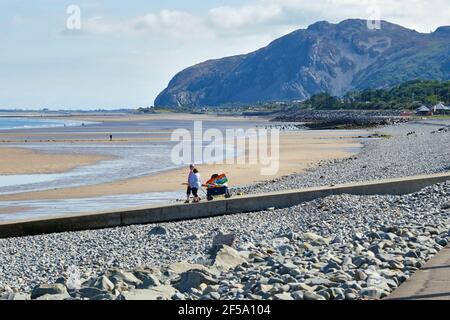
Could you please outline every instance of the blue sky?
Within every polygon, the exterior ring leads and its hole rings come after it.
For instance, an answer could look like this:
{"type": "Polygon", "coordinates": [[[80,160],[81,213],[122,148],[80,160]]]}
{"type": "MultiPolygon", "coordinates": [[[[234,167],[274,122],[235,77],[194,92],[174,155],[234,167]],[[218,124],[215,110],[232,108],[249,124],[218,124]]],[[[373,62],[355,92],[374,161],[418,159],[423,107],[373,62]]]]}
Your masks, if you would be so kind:
{"type": "Polygon", "coordinates": [[[337,22],[347,18],[369,18],[376,14],[382,19],[391,21],[422,32],[429,32],[441,25],[450,25],[450,10],[446,0],[317,0],[313,1],[297,0],[233,0],[229,1],[209,0],[124,1],[114,0],[94,1],[82,0],[42,0],[38,1],[20,0],[0,0],[0,108],[28,108],[75,109],[136,107],[152,105],[155,97],[164,88],[175,73],[188,66],[208,59],[249,52],[266,45],[272,40],[293,30],[305,27],[318,20],[337,22]],[[66,22],[69,16],[66,12],[68,5],[77,5],[81,11],[81,30],[73,31],[67,30],[66,22]]]}

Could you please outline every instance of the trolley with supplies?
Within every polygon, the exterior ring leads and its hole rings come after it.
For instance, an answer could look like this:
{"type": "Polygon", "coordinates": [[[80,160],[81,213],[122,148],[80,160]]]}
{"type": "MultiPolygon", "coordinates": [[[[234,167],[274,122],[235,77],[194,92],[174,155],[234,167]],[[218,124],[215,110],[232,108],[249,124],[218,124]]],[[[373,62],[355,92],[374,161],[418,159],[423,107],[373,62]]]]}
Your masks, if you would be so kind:
{"type": "Polygon", "coordinates": [[[207,181],[203,186],[207,188],[207,200],[210,201],[214,200],[214,197],[219,196],[225,196],[225,198],[231,198],[232,194],[228,187],[228,183],[229,181],[225,173],[222,174],[216,174],[212,175],[210,180],[207,181]]]}

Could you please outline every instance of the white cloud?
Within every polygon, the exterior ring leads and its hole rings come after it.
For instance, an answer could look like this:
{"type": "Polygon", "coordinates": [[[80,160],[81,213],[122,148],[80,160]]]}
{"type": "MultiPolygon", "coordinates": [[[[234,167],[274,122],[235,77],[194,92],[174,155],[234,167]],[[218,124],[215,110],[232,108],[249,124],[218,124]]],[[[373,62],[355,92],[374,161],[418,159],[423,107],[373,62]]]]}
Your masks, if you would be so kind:
{"type": "Polygon", "coordinates": [[[258,4],[244,6],[235,8],[235,7],[224,6],[211,9],[208,13],[208,19],[213,26],[220,29],[241,29],[246,27],[250,27],[255,25],[259,25],[275,21],[278,19],[282,18],[283,12],[282,6],[276,3],[265,4],[256,3],[258,4]]]}
{"type": "Polygon", "coordinates": [[[182,38],[186,36],[193,37],[211,37],[212,33],[203,22],[201,18],[195,16],[189,13],[175,10],[163,10],[158,13],[151,13],[125,20],[119,21],[110,21],[101,17],[95,17],[88,20],[85,24],[84,28],[88,33],[97,34],[105,34],[109,33],[131,35],[152,35],[169,36],[175,38],[182,38]]]}
{"type": "Polygon", "coordinates": [[[374,10],[380,12],[380,18],[412,28],[423,32],[427,32],[441,25],[449,24],[450,8],[447,4],[447,0],[432,0],[428,1],[418,0],[319,0],[312,1],[300,0],[256,0],[252,3],[237,7],[223,6],[212,8],[203,16],[176,10],[165,10],[119,21],[111,21],[98,17],[91,18],[85,24],[85,30],[89,33],[100,34],[111,33],[140,35],[144,34],[168,36],[177,39],[188,39],[197,38],[208,39],[224,36],[238,36],[246,34],[259,34],[268,33],[279,34],[281,30],[291,30],[302,27],[319,20],[327,20],[331,22],[337,22],[349,18],[371,18],[374,10]]]}
{"type": "Polygon", "coordinates": [[[150,13],[144,16],[133,19],[130,24],[131,28],[135,31],[142,32],[150,32],[169,35],[173,37],[181,37],[187,35],[193,36],[198,35],[207,37],[211,36],[211,33],[200,18],[189,13],[181,11],[163,10],[156,14],[150,13]]]}
{"type": "MultiPolygon", "coordinates": [[[[426,1],[422,0],[316,0],[312,1],[294,0],[259,0],[268,4],[276,4],[282,7],[285,16],[288,16],[295,21],[295,17],[301,17],[308,20],[308,23],[319,20],[327,20],[331,22],[338,22],[345,19],[352,18],[356,18],[371,19],[372,8],[376,8],[380,13],[381,20],[385,20],[403,25],[408,28],[412,28],[422,32],[428,32],[439,26],[450,24],[450,7],[447,0],[430,0],[426,1]]],[[[300,25],[305,21],[300,21],[300,25]]]]}

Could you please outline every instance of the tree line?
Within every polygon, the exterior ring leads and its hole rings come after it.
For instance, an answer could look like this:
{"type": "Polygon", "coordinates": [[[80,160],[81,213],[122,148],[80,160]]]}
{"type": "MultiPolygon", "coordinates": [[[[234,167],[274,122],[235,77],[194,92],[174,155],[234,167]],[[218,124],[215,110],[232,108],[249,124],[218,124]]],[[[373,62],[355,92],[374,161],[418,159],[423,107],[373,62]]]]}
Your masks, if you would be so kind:
{"type": "Polygon", "coordinates": [[[402,84],[389,89],[371,89],[349,92],[342,97],[334,97],[327,93],[320,93],[313,96],[309,99],[300,103],[300,107],[306,109],[331,110],[343,109],[368,110],[395,109],[415,109],[423,105],[431,106],[441,102],[447,105],[450,105],[450,81],[420,80],[414,80],[402,84]]]}

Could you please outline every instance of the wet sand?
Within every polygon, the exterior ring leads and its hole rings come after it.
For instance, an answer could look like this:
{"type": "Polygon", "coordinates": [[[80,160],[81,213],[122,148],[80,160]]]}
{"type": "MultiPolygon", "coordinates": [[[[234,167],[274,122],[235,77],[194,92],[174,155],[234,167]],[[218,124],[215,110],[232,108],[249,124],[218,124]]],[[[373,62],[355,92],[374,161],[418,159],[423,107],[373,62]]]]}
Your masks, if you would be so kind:
{"type": "Polygon", "coordinates": [[[91,165],[97,162],[109,159],[109,157],[98,155],[56,154],[50,154],[39,152],[34,150],[18,148],[0,147],[0,175],[36,174],[53,173],[60,173],[68,171],[80,166],[91,165]]]}
{"type": "Polygon", "coordinates": [[[0,208],[0,215],[4,214],[5,215],[9,214],[22,213],[32,209],[33,208],[22,206],[14,206],[10,207],[0,208]]]}

